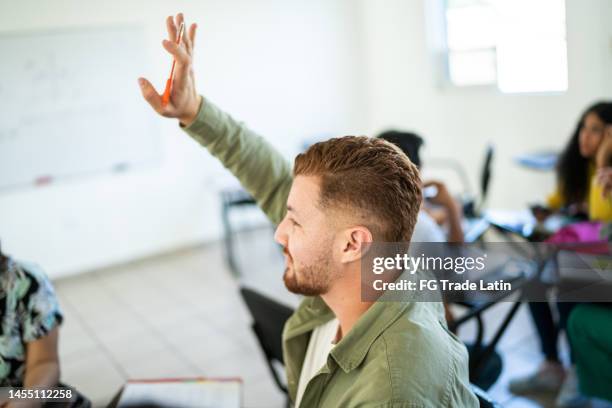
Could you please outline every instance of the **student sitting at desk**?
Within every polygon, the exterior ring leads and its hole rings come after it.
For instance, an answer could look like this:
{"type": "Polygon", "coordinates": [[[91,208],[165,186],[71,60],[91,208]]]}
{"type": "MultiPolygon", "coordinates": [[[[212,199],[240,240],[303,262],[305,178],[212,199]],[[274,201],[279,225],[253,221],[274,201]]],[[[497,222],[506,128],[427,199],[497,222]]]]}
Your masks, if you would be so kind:
{"type": "MultiPolygon", "coordinates": [[[[612,208],[609,198],[604,193],[607,180],[605,176],[606,170],[604,163],[596,163],[598,154],[603,155],[600,149],[607,149],[606,129],[612,122],[612,103],[602,102],[589,107],[581,117],[569,142],[560,157],[557,167],[557,179],[558,189],[548,197],[548,206],[555,211],[566,207],[571,214],[584,213],[592,220],[612,222],[612,208]],[[597,178],[596,169],[599,165],[600,169],[597,178]]],[[[519,394],[546,392],[557,394],[557,407],[572,406],[572,402],[582,399],[578,393],[576,373],[573,366],[566,372],[560,360],[557,345],[559,334],[566,328],[568,316],[576,304],[565,302],[557,302],[558,322],[553,318],[553,314],[548,303],[531,302],[529,308],[539,336],[541,349],[545,359],[536,372],[525,377],[515,379],[510,382],[510,391],[519,394]]],[[[574,354],[570,352],[570,360],[574,354]]]]}
{"type": "Polygon", "coordinates": [[[402,152],[390,143],[374,138],[347,136],[315,144],[295,159],[294,168],[267,142],[196,93],[191,66],[195,25],[191,27],[180,46],[176,45],[177,28],[184,20],[180,13],[174,21],[170,16],[167,22],[170,41],[164,41],[164,47],[177,61],[170,105],[163,106],[161,97],[146,80],[140,79],[143,96],[160,115],[177,118],[187,133],[219,159],[242,182],[277,228],[274,238],[283,246],[286,262],[284,281],[290,291],[306,296],[285,325],[283,337],[284,360],[289,394],[296,407],[478,407],[478,402],[469,386],[466,349],[461,342],[447,331],[441,303],[432,302],[365,302],[361,300],[361,250],[372,242],[393,242],[410,240],[421,202],[421,187],[417,169],[402,152]]]}
{"type": "MultiPolygon", "coordinates": [[[[597,153],[603,141],[607,126],[612,125],[612,102],[600,102],[588,108],[581,118],[570,140],[561,155],[557,167],[557,190],[550,195],[547,200],[548,207],[555,212],[564,208],[569,209],[570,214],[583,213],[591,220],[606,221],[612,221],[612,212],[607,204],[602,189],[603,187],[596,176],[596,160],[597,153]]],[[[600,168],[599,175],[609,174],[610,168],[600,168]]],[[[601,177],[603,182],[605,177],[601,177]]]]}
{"type": "MultiPolygon", "coordinates": [[[[442,224],[447,224],[448,233],[429,212],[424,201],[419,212],[411,240],[413,244],[426,243],[436,243],[443,242],[464,243],[464,236],[462,224],[462,214],[460,204],[452,197],[444,183],[430,180],[423,183],[425,188],[433,186],[437,193],[432,197],[428,198],[429,203],[437,206],[443,211],[442,224]]],[[[398,146],[421,171],[422,165],[420,154],[420,149],[424,142],[420,136],[410,132],[389,131],[381,133],[378,137],[398,146]]],[[[455,320],[449,304],[445,302],[444,307],[446,320],[449,325],[455,320]]],[[[418,247],[413,249],[418,251],[418,247]]]]}
{"type": "MultiPolygon", "coordinates": [[[[419,213],[412,238],[412,242],[441,242],[464,243],[464,238],[461,205],[451,196],[445,184],[439,181],[430,180],[424,182],[424,187],[434,187],[437,193],[428,199],[429,203],[439,207],[442,211],[442,216],[438,218],[431,215],[428,208],[423,205],[419,213]],[[447,226],[448,234],[440,224],[447,226]]],[[[420,149],[423,144],[423,139],[414,133],[394,131],[388,131],[379,135],[378,137],[394,144],[400,148],[411,160],[421,171],[422,162],[420,156],[420,149]]]]}
{"type": "MultiPolygon", "coordinates": [[[[58,337],[59,327],[62,321],[62,315],[51,284],[42,270],[36,265],[18,263],[0,252],[0,316],[1,320],[0,343],[0,386],[7,387],[50,388],[58,385],[60,374],[58,351],[58,337]]],[[[40,403],[29,401],[7,403],[1,407],[41,407],[40,403]]]]}

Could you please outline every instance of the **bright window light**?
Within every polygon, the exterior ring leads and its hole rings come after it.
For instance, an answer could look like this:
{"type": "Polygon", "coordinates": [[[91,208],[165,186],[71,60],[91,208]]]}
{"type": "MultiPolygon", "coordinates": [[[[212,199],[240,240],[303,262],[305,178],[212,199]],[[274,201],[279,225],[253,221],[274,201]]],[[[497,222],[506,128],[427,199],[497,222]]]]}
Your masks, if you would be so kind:
{"type": "Polygon", "coordinates": [[[448,63],[448,74],[451,82],[457,86],[490,85],[495,83],[502,92],[513,93],[565,92],[568,88],[567,49],[566,34],[565,5],[564,0],[446,0],[446,39],[448,63]]]}
{"type": "Polygon", "coordinates": [[[449,74],[452,82],[458,86],[483,85],[495,83],[497,77],[496,68],[496,58],[495,49],[483,49],[485,50],[463,51],[450,51],[448,55],[449,63],[449,74]]]}

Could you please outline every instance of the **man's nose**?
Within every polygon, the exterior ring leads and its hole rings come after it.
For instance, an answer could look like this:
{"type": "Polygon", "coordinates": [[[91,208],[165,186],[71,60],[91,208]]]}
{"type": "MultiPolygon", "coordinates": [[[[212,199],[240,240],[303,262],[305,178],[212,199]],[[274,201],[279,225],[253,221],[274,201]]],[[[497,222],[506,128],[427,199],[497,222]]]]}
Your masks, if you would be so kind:
{"type": "Polygon", "coordinates": [[[287,245],[286,223],[286,218],[285,217],[277,227],[275,231],[274,237],[275,241],[284,247],[288,246],[287,245]]]}

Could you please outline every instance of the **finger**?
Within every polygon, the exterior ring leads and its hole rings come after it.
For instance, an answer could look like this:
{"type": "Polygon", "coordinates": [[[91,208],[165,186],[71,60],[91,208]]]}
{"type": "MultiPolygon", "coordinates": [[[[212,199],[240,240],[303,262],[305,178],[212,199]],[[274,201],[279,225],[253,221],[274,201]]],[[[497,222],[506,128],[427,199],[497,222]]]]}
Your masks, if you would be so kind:
{"type": "Polygon", "coordinates": [[[164,40],[162,43],[163,47],[174,57],[179,65],[185,66],[189,64],[190,58],[185,49],[181,48],[178,44],[167,40],[164,40]]]}
{"type": "MultiPolygon", "coordinates": [[[[196,33],[197,29],[197,24],[195,23],[191,25],[189,31],[189,39],[192,50],[195,44],[196,33]]],[[[612,131],[612,126],[611,129],[612,131]]]]}
{"type": "Polygon", "coordinates": [[[144,98],[151,106],[156,112],[161,114],[163,110],[162,103],[162,99],[161,95],[157,93],[157,92],[153,86],[149,81],[144,78],[137,79],[141,89],[141,92],[144,98]]]}
{"type": "Polygon", "coordinates": [[[176,26],[178,29],[184,21],[184,18],[183,13],[178,13],[175,18],[176,26]]]}
{"type": "Polygon", "coordinates": [[[191,56],[193,53],[193,48],[195,36],[196,27],[197,27],[195,23],[190,26],[188,31],[183,37],[183,41],[188,52],[191,56]]]}
{"type": "Polygon", "coordinates": [[[168,34],[168,39],[172,42],[176,42],[177,34],[177,28],[174,22],[174,20],[173,16],[168,16],[166,19],[166,23],[168,34]]]}
{"type": "Polygon", "coordinates": [[[164,41],[163,44],[164,48],[175,58],[176,62],[174,73],[174,89],[181,89],[185,86],[185,82],[188,77],[188,75],[191,63],[191,58],[185,49],[177,44],[168,41],[164,41]]]}

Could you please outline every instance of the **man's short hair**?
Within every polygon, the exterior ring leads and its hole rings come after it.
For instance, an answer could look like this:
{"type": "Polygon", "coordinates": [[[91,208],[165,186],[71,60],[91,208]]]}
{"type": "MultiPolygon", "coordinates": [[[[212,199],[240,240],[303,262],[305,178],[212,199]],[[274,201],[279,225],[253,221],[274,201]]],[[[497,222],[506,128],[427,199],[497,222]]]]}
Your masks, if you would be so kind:
{"type": "Polygon", "coordinates": [[[362,225],[367,226],[374,235],[374,239],[389,242],[397,242],[410,241],[422,200],[421,183],[418,169],[398,147],[384,140],[362,136],[345,136],[314,144],[305,152],[296,157],[294,165],[294,176],[319,176],[321,181],[319,205],[324,209],[339,209],[362,219],[362,225]]]}

